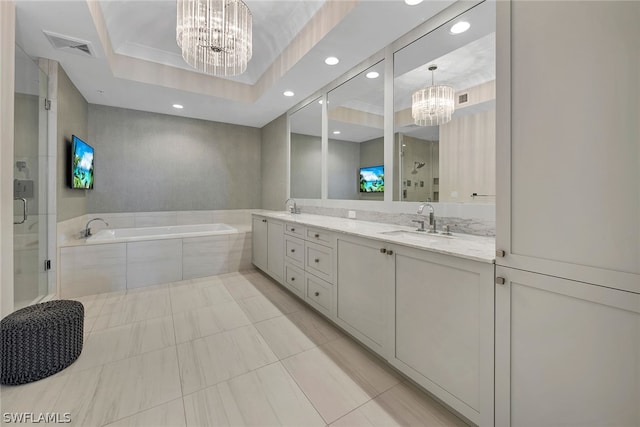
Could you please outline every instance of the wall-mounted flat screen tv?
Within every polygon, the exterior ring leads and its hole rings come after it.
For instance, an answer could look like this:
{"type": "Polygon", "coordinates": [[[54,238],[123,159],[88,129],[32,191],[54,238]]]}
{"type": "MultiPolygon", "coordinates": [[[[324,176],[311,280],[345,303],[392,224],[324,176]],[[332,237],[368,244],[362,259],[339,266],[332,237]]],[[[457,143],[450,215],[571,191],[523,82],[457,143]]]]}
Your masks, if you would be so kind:
{"type": "Polygon", "coordinates": [[[72,174],[71,179],[71,187],[75,189],[93,189],[94,183],[94,149],[89,145],[78,137],[74,135],[72,136],[71,159],[71,170],[72,174]]]}
{"type": "Polygon", "coordinates": [[[360,190],[361,193],[373,193],[384,192],[384,168],[383,164],[378,166],[362,167],[359,174],[360,190]]]}

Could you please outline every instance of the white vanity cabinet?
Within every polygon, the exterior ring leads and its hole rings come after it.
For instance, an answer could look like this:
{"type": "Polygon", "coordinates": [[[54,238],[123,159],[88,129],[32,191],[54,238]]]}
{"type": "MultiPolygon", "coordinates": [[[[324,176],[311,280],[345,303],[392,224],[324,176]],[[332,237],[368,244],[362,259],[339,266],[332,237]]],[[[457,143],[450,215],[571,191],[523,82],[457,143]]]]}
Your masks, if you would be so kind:
{"type": "Polygon", "coordinates": [[[391,299],[393,316],[395,321],[393,333],[395,344],[390,362],[433,394],[472,421],[482,426],[493,425],[494,287],[493,289],[494,264],[481,262],[400,246],[394,246],[395,293],[391,299]]]}
{"type": "Polygon", "coordinates": [[[337,301],[336,322],[353,336],[386,359],[398,369],[470,420],[481,425],[493,425],[493,363],[494,267],[492,263],[475,261],[370,239],[339,235],[337,239],[337,278],[336,283],[337,301]]]}
{"type": "Polygon", "coordinates": [[[253,253],[252,257],[254,265],[267,273],[276,280],[281,283],[283,282],[284,266],[284,253],[283,249],[284,245],[284,223],[260,216],[254,216],[252,221],[253,243],[252,249],[253,253]]]}
{"type": "Polygon", "coordinates": [[[391,354],[390,350],[392,343],[391,330],[392,320],[391,316],[392,308],[389,303],[393,297],[393,273],[394,269],[393,256],[393,250],[387,250],[388,245],[383,242],[349,236],[341,235],[337,239],[337,276],[336,285],[337,299],[336,322],[342,327],[369,347],[386,358],[391,354]]]}

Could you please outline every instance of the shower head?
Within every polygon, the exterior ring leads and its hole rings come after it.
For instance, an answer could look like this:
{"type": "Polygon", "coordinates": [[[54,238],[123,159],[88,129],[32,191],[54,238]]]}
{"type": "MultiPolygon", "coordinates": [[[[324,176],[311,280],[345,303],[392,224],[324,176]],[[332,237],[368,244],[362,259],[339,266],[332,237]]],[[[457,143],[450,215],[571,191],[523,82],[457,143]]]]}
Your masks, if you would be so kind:
{"type": "Polygon", "coordinates": [[[411,174],[417,174],[417,169],[419,169],[425,166],[425,162],[422,162],[414,161],[414,166],[412,170],[411,169],[411,174]]]}

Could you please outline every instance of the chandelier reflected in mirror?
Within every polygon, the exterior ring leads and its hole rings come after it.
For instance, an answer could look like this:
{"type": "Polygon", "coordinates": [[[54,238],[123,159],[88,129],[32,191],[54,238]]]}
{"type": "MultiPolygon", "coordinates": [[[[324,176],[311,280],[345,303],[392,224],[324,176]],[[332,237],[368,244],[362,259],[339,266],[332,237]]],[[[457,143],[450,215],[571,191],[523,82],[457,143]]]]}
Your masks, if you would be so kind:
{"type": "Polygon", "coordinates": [[[204,73],[217,76],[231,76],[242,74],[246,69],[248,63],[252,56],[252,15],[246,4],[240,0],[177,0],[177,19],[176,38],[178,46],[182,49],[183,59],[191,66],[204,73]]]}
{"type": "Polygon", "coordinates": [[[454,89],[450,86],[434,84],[434,72],[438,67],[432,64],[428,69],[432,72],[432,85],[426,88],[416,91],[412,96],[412,116],[416,125],[423,126],[434,126],[443,124],[450,121],[455,107],[455,103],[454,99],[455,93],[454,89]]]}

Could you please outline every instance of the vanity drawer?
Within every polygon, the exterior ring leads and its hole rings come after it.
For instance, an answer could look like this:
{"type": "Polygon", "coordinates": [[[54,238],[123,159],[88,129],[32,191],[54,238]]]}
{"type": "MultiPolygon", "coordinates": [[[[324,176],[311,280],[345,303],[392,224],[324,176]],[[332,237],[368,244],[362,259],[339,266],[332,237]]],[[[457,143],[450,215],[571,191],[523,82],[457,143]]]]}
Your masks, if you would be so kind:
{"type": "Polygon", "coordinates": [[[306,235],[307,230],[305,226],[303,226],[296,224],[291,224],[287,223],[286,225],[285,223],[285,234],[286,234],[298,237],[304,239],[306,235]]]}
{"type": "Polygon", "coordinates": [[[321,230],[308,228],[306,232],[306,240],[315,242],[333,247],[334,245],[334,234],[325,230],[321,230]]]}
{"type": "Polygon", "coordinates": [[[305,291],[305,274],[303,270],[289,263],[285,263],[285,283],[288,288],[293,292],[299,295],[300,297],[304,297],[305,291]]]}
{"type": "Polygon", "coordinates": [[[304,252],[305,244],[304,240],[293,237],[287,236],[285,238],[285,260],[292,262],[300,267],[304,266],[304,252]]]}
{"type": "Polygon", "coordinates": [[[320,311],[328,315],[331,315],[331,306],[333,287],[332,285],[312,276],[307,276],[306,281],[306,301],[311,305],[320,311]]]}
{"type": "Polygon", "coordinates": [[[305,270],[328,282],[333,283],[333,249],[328,247],[310,242],[306,242],[305,251],[305,270]]]}

